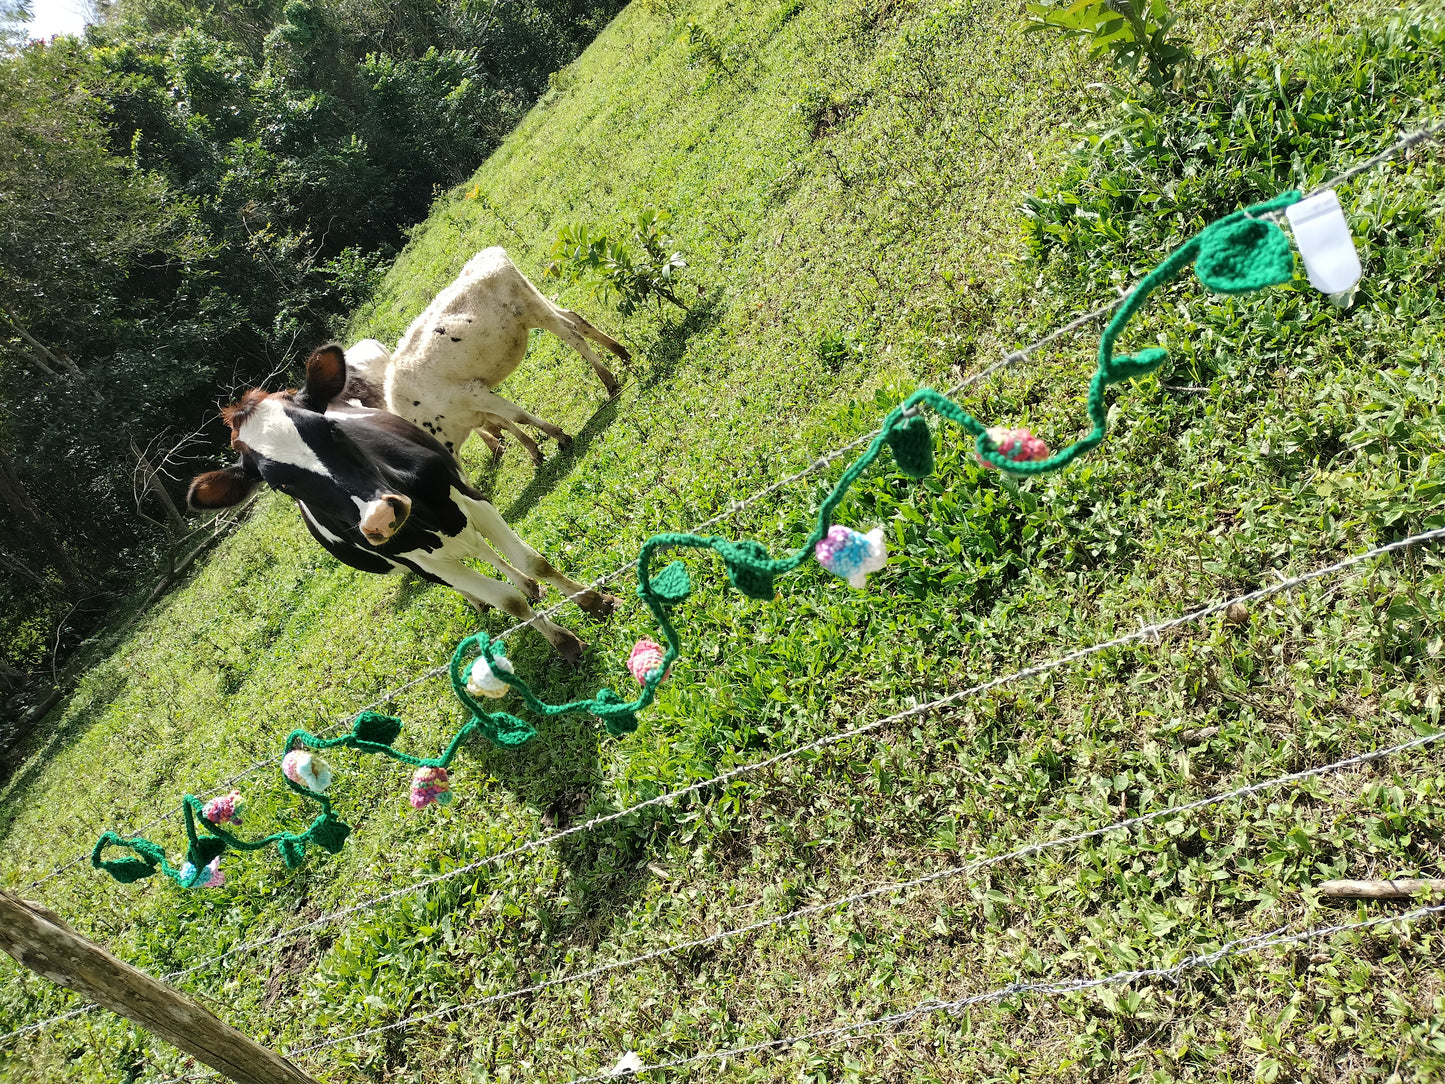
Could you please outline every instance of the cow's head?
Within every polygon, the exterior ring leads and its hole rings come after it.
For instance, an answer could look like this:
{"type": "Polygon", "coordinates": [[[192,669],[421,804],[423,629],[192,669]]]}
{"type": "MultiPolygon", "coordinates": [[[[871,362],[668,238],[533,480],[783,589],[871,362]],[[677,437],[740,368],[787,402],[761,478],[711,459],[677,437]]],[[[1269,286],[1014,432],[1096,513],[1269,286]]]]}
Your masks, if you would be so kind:
{"type": "Polygon", "coordinates": [[[187,501],[195,508],[223,508],[239,503],[262,481],[299,501],[310,519],[345,537],[354,533],[371,546],[385,546],[407,522],[413,502],[406,492],[408,478],[417,472],[416,456],[432,454],[422,433],[398,432],[394,415],[348,407],[328,417],[325,409],[346,385],[347,373],[343,348],[333,343],[315,350],[308,360],[302,389],[268,393],[259,389],[248,391],[237,403],[221,411],[241,460],[233,466],[197,476],[190,485],[187,501]],[[374,429],[381,435],[380,454],[374,429]]]}

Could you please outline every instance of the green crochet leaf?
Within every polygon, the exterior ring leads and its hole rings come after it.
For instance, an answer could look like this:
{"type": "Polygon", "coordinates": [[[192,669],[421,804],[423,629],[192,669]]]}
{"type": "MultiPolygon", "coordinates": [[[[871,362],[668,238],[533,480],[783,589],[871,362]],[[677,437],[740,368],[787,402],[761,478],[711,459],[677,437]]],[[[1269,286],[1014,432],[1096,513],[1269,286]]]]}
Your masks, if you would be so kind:
{"type": "Polygon", "coordinates": [[[187,858],[197,869],[204,867],[211,861],[225,852],[227,848],[227,842],[218,836],[210,835],[197,837],[188,849],[187,858]]]}
{"type": "Polygon", "coordinates": [[[770,601],[775,597],[774,574],[765,564],[771,563],[771,559],[765,547],[757,541],[745,539],[737,542],[718,542],[714,547],[724,561],[729,579],[735,588],[748,597],[763,601],[770,601]]]}
{"type": "Polygon", "coordinates": [[[1211,291],[1224,294],[1241,294],[1290,281],[1294,272],[1294,256],[1289,239],[1274,222],[1260,219],[1242,218],[1234,220],[1225,219],[1207,228],[1200,236],[1200,246],[1195,268],[1198,278],[1211,291]]]}
{"type": "Polygon", "coordinates": [[[611,690],[605,687],[600,689],[593,703],[593,710],[602,721],[609,734],[617,736],[635,731],[637,726],[636,715],[629,702],[623,700],[611,690]]]}
{"type": "Polygon", "coordinates": [[[893,452],[896,464],[901,472],[914,479],[921,479],[931,474],[934,468],[934,457],[932,435],[925,418],[920,413],[887,431],[886,439],[893,452]]]}
{"type": "Polygon", "coordinates": [[[121,883],[128,884],[157,873],[157,867],[137,858],[124,859],[110,860],[99,863],[99,867],[107,872],[121,883]]]}
{"type": "Polygon", "coordinates": [[[498,746],[509,747],[520,746],[535,737],[536,731],[530,724],[506,712],[495,712],[476,717],[478,725],[488,739],[498,746]]]}
{"type": "Polygon", "coordinates": [[[353,735],[357,740],[380,746],[391,746],[403,728],[402,720],[370,711],[365,711],[358,716],[353,727],[353,735]]]}
{"type": "Polygon", "coordinates": [[[350,826],[337,818],[328,811],[308,833],[314,842],[330,853],[335,854],[340,852],[351,831],[350,826]]]}
{"type": "Polygon", "coordinates": [[[674,606],[684,601],[691,595],[691,583],[683,561],[672,561],[649,582],[647,593],[640,588],[638,594],[644,597],[649,593],[665,606],[674,606]]]}
{"type": "Polygon", "coordinates": [[[298,868],[304,860],[305,852],[305,843],[299,838],[283,838],[276,843],[283,861],[287,868],[298,868]]]}

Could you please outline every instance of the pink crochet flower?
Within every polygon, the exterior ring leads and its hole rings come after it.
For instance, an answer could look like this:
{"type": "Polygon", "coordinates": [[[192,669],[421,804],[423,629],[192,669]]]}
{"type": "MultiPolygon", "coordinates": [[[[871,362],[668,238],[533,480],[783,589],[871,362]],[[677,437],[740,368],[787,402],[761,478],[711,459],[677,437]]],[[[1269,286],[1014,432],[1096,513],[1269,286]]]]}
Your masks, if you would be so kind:
{"type": "Polygon", "coordinates": [[[421,809],[434,802],[440,805],[448,805],[451,800],[448,772],[445,768],[424,766],[417,769],[412,778],[410,793],[410,803],[414,809],[421,809]]]}
{"type": "MultiPolygon", "coordinates": [[[[665,653],[663,647],[651,639],[643,638],[636,642],[629,656],[626,664],[633,677],[641,684],[645,684],[648,676],[662,665],[665,653]]],[[[661,680],[666,680],[672,670],[670,666],[661,680]]]]}
{"type": "Polygon", "coordinates": [[[245,809],[245,803],[238,790],[233,789],[229,794],[213,798],[205,803],[202,812],[205,819],[215,825],[234,824],[240,826],[245,809]]]}
{"type": "MultiPolygon", "coordinates": [[[[1036,436],[1027,428],[992,427],[986,431],[997,452],[1014,462],[1028,462],[1046,459],[1050,454],[1050,450],[1046,443],[1036,436]]],[[[996,469],[996,465],[978,455],[979,461],[988,469],[996,469]]]]}

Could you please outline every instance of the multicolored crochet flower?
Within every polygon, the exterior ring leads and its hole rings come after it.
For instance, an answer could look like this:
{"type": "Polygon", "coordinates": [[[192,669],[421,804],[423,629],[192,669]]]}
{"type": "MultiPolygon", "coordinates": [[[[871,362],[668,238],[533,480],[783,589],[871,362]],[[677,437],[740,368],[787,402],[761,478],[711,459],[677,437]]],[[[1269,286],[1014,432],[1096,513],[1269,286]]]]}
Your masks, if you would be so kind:
{"type": "Polygon", "coordinates": [[[219,825],[231,824],[240,825],[245,809],[245,803],[238,790],[233,789],[229,794],[213,798],[206,802],[202,811],[203,817],[212,824],[219,825]]]}
{"type": "MultiPolygon", "coordinates": [[[[661,666],[665,655],[663,647],[651,639],[643,638],[636,642],[627,660],[627,668],[639,684],[645,684],[648,676],[661,666]]],[[[666,680],[671,671],[671,666],[661,679],[666,680]]]]}
{"type": "Polygon", "coordinates": [[[440,805],[448,805],[452,798],[447,770],[445,768],[424,766],[417,769],[412,778],[410,790],[410,803],[414,809],[421,809],[434,802],[440,805]]]}
{"type": "MultiPolygon", "coordinates": [[[[225,875],[219,869],[219,855],[203,868],[200,878],[190,887],[203,888],[219,887],[225,883],[225,875]]],[[[179,872],[183,881],[193,876],[196,868],[191,862],[187,861],[182,866],[179,872]]]]}
{"type": "MultiPolygon", "coordinates": [[[[1046,443],[1026,428],[991,427],[986,431],[996,450],[1005,457],[1016,462],[1028,462],[1046,459],[1050,454],[1050,450],[1046,443]]],[[[995,464],[975,454],[980,463],[990,469],[998,469],[995,464]]]]}
{"type": "Polygon", "coordinates": [[[282,762],[282,773],[294,783],[314,793],[324,793],[332,781],[332,770],[323,760],[311,752],[303,750],[292,750],[285,755],[282,762]]]}
{"type": "Polygon", "coordinates": [[[510,687],[496,675],[497,671],[514,674],[514,666],[506,656],[497,656],[490,666],[485,657],[481,656],[477,658],[470,669],[466,686],[467,691],[475,696],[479,695],[491,698],[500,698],[510,692],[510,687]]]}
{"type": "Polygon", "coordinates": [[[822,566],[856,588],[863,588],[866,584],[866,574],[883,569],[887,559],[883,528],[876,528],[865,535],[841,525],[833,525],[826,536],[815,545],[815,555],[822,566]]]}

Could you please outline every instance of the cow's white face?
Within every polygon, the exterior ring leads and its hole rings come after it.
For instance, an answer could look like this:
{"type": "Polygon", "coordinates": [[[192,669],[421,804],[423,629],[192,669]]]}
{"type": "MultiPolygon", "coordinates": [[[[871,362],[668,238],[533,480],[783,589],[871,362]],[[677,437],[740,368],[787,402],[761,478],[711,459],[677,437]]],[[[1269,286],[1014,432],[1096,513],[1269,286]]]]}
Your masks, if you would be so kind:
{"type": "Polygon", "coordinates": [[[331,478],[331,473],[312,447],[303,439],[296,423],[288,416],[286,405],[279,396],[272,395],[261,400],[246,416],[234,433],[232,446],[249,449],[275,463],[310,471],[327,478],[331,478]]]}

